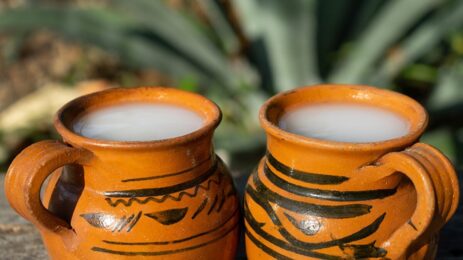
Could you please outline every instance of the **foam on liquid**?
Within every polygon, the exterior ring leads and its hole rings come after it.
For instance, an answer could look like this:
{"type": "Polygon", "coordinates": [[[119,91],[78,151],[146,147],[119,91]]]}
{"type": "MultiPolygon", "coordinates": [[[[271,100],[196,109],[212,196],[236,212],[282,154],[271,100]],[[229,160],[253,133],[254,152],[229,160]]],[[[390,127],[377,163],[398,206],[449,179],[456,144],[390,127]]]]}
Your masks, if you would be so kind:
{"type": "Polygon", "coordinates": [[[204,123],[204,119],[197,113],[182,107],[166,104],[138,103],[128,103],[100,109],[85,115],[76,122],[73,127],[74,132],[89,138],[102,140],[121,141],[148,141],[159,140],[181,136],[195,131],[202,127],[204,123]]]}
{"type": "Polygon", "coordinates": [[[279,127],[286,131],[313,138],[320,139],[343,142],[361,143],[382,141],[397,138],[406,135],[410,129],[410,123],[403,117],[393,112],[377,107],[365,105],[341,103],[325,103],[323,104],[312,104],[297,108],[284,114],[279,122],[279,127]]]}

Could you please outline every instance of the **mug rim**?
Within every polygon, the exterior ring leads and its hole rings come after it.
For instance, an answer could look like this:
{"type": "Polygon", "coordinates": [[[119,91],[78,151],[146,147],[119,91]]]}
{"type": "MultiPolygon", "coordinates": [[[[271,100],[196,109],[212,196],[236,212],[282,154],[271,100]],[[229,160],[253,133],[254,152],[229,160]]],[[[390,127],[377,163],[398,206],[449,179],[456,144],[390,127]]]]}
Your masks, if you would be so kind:
{"type": "MultiPolygon", "coordinates": [[[[423,133],[428,123],[428,115],[423,106],[413,99],[403,94],[393,91],[365,85],[349,84],[335,84],[328,83],[305,86],[288,91],[282,92],[268,99],[261,107],[259,113],[259,120],[261,125],[267,134],[282,140],[301,145],[311,147],[317,147],[330,150],[343,150],[353,152],[364,152],[382,150],[386,150],[403,147],[416,142],[423,133]],[[380,95],[391,98],[399,99],[415,110],[419,118],[415,124],[410,123],[410,128],[407,134],[399,137],[381,141],[373,142],[345,142],[320,139],[300,135],[284,130],[272,122],[268,117],[268,112],[270,108],[274,107],[288,96],[295,93],[315,91],[332,91],[335,90],[349,90],[380,95]]],[[[351,103],[361,103],[353,97],[350,98],[351,103]]],[[[371,105],[377,107],[382,107],[377,105],[371,105]]]]}
{"type": "MultiPolygon", "coordinates": [[[[59,109],[54,118],[54,125],[59,134],[63,137],[66,142],[80,146],[111,148],[133,149],[140,148],[158,148],[184,144],[205,136],[212,133],[220,123],[222,117],[222,113],[218,105],[211,100],[199,94],[187,91],[177,89],[173,87],[155,86],[142,86],[138,87],[133,87],[129,88],[123,87],[112,88],[92,93],[75,98],[67,103],[59,109]],[[90,100],[98,98],[102,98],[119,93],[120,98],[116,98],[115,104],[120,104],[132,102],[137,102],[136,100],[124,101],[125,95],[135,95],[144,91],[164,93],[164,96],[168,95],[172,97],[179,96],[184,96],[201,101],[201,107],[211,113],[207,115],[190,107],[187,109],[194,110],[205,120],[202,126],[198,129],[183,135],[158,140],[140,141],[117,141],[113,140],[97,139],[86,137],[75,132],[65,123],[63,119],[66,113],[73,113],[69,111],[74,109],[80,105],[89,108],[90,100]]],[[[72,116],[74,120],[86,113],[78,112],[72,116]]],[[[166,103],[182,105],[182,102],[164,102],[166,103]]],[[[101,101],[97,106],[104,107],[105,101],[101,101]]],[[[147,101],[141,99],[138,101],[147,101]]]]}

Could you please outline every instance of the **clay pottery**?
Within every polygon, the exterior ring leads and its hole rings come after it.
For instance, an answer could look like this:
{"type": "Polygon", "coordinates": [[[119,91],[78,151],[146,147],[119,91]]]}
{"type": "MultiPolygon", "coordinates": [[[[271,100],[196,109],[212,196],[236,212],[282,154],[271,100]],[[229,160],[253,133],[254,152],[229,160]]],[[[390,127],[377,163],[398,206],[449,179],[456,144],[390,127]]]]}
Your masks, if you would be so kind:
{"type": "Polygon", "coordinates": [[[77,98],[63,107],[56,116],[55,126],[63,141],[44,141],[31,145],[15,158],[8,171],[5,182],[6,195],[12,207],[22,216],[34,224],[39,230],[51,259],[234,259],[239,231],[239,204],[229,173],[220,158],[214,154],[211,138],[221,119],[220,110],[214,103],[199,95],[174,89],[145,87],[128,89],[112,89],[77,98]],[[205,118],[204,127],[189,134],[169,139],[144,142],[121,142],[90,139],[73,133],[70,129],[77,117],[99,108],[127,102],[137,101],[176,104],[197,112],[205,118]],[[52,172],[51,179],[45,187],[43,205],[40,199],[41,184],[52,172]]]}
{"type": "Polygon", "coordinates": [[[456,174],[449,160],[440,152],[427,144],[417,143],[427,124],[427,113],[418,103],[406,96],[393,92],[365,86],[347,85],[321,85],[297,89],[274,96],[263,105],[260,111],[260,121],[267,134],[267,153],[249,179],[246,189],[244,204],[246,239],[246,250],[248,259],[363,259],[368,258],[391,259],[431,259],[435,257],[439,231],[454,213],[458,204],[459,192],[456,174]],[[277,127],[279,119],[284,113],[299,105],[324,102],[343,102],[367,104],[391,110],[403,115],[411,124],[410,132],[405,136],[391,140],[372,143],[350,143],[326,141],[300,136],[282,130],[277,127]]]}

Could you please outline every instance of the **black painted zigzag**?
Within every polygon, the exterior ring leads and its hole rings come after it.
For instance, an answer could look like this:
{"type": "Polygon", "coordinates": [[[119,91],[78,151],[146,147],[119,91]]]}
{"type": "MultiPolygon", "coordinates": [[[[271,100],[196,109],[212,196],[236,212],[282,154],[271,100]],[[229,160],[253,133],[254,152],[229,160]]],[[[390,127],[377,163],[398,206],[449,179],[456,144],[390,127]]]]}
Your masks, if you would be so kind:
{"type": "Polygon", "coordinates": [[[141,204],[145,204],[151,201],[162,203],[170,198],[175,201],[181,201],[184,195],[192,198],[197,196],[199,190],[202,189],[209,192],[212,183],[217,184],[215,185],[220,186],[222,179],[222,175],[220,172],[218,175],[218,180],[208,179],[206,187],[201,184],[197,185],[192,193],[185,191],[180,191],[177,197],[170,194],[166,194],[159,198],[153,197],[149,197],[142,199],[135,197],[128,199],[129,200],[123,199],[118,199],[114,201],[110,198],[105,198],[106,201],[110,206],[115,207],[121,204],[127,207],[131,206],[135,202],[141,204]]]}

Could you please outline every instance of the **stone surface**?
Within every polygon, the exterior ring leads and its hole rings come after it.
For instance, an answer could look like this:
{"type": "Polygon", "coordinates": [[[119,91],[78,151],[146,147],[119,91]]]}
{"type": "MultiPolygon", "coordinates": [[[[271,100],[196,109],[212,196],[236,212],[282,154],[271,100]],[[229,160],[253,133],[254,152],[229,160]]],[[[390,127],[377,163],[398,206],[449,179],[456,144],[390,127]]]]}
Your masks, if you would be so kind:
{"type": "Polygon", "coordinates": [[[0,259],[13,259],[17,260],[30,259],[38,260],[47,259],[47,254],[42,242],[39,234],[33,225],[32,225],[14,212],[10,207],[5,197],[3,186],[4,178],[4,174],[0,174],[0,259]]]}
{"type": "MultiPolygon", "coordinates": [[[[47,259],[47,255],[39,234],[34,227],[16,214],[9,206],[5,198],[3,187],[4,175],[0,173],[0,259],[13,259],[17,260],[28,259],[32,259],[36,260],[47,259]]],[[[452,219],[444,228],[441,233],[438,255],[437,259],[463,259],[463,200],[460,200],[460,205],[455,216],[452,219]]],[[[240,178],[243,180],[236,180],[239,185],[238,191],[242,192],[246,178],[240,178]]],[[[462,172],[460,172],[460,183],[463,183],[462,172]]],[[[243,256],[244,252],[242,248],[239,255],[243,256]]]]}

